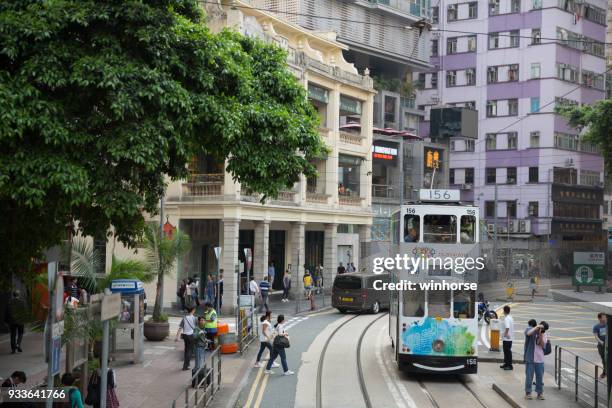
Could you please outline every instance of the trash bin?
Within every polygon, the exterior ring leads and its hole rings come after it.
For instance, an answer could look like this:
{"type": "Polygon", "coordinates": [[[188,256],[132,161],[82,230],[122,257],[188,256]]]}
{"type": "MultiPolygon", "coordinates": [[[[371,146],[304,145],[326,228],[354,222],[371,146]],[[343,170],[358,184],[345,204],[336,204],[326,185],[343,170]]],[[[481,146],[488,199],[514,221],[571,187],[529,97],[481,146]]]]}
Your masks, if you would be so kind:
{"type": "Polygon", "coordinates": [[[501,327],[499,319],[490,319],[490,351],[500,351],[500,329],[501,327]]]}

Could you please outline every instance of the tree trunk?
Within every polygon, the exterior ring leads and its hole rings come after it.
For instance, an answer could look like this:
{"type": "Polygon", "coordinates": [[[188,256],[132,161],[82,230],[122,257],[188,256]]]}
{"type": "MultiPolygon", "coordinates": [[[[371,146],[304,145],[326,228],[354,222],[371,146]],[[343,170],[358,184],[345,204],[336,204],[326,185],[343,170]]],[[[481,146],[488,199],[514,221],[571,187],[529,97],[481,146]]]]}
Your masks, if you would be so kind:
{"type": "Polygon", "coordinates": [[[158,278],[156,286],[156,293],[154,309],[152,319],[153,317],[153,321],[159,321],[162,311],[162,306],[161,302],[162,294],[161,289],[162,291],[162,284],[164,276],[163,271],[159,270],[158,273],[158,278]]]}

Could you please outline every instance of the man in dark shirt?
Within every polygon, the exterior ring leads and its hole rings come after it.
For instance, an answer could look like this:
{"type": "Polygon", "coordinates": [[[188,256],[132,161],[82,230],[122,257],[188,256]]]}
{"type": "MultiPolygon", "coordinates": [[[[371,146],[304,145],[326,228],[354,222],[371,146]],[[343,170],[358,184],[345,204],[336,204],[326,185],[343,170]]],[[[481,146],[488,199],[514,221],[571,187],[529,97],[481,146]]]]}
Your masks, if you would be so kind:
{"type": "Polygon", "coordinates": [[[18,290],[14,291],[11,299],[8,303],[5,312],[5,321],[8,325],[10,329],[10,333],[11,349],[13,354],[17,351],[22,353],[21,344],[24,332],[24,325],[19,316],[25,309],[25,305],[21,297],[20,292],[18,290]]]}
{"type": "Polygon", "coordinates": [[[606,377],[607,369],[606,371],[605,346],[607,326],[606,321],[606,315],[601,312],[597,314],[598,319],[598,323],[593,326],[593,332],[597,341],[597,348],[601,358],[602,359],[603,371],[600,377],[602,379],[606,377]]]}
{"type": "Polygon", "coordinates": [[[342,262],[340,262],[338,267],[337,270],[337,274],[344,274],[346,271],[345,267],[343,266],[342,262]]]}
{"type": "Polygon", "coordinates": [[[259,286],[261,299],[261,303],[259,308],[259,312],[261,312],[265,306],[266,312],[269,311],[268,301],[268,297],[270,289],[269,276],[265,276],[263,280],[260,282],[259,286]]]}

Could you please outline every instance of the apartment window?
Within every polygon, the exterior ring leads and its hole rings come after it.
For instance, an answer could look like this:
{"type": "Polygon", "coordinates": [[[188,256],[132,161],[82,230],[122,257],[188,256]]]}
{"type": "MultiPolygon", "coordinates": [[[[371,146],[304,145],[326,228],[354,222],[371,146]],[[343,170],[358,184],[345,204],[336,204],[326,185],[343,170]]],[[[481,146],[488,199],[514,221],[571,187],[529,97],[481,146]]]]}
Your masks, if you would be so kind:
{"type": "Polygon", "coordinates": [[[542,7],[542,0],[532,0],[532,9],[541,9],[542,7]]]}
{"type": "Polygon", "coordinates": [[[438,73],[436,72],[432,74],[431,79],[431,88],[436,89],[438,88],[438,73]]]}
{"type": "Polygon", "coordinates": [[[540,98],[538,97],[534,97],[530,98],[530,112],[532,113],[536,113],[540,111],[540,98]]]}
{"type": "Polygon", "coordinates": [[[517,205],[516,201],[507,201],[506,205],[507,217],[510,218],[516,218],[516,215],[517,205]]]}
{"type": "Polygon", "coordinates": [[[517,180],[517,168],[515,167],[509,167],[508,169],[507,167],[506,182],[508,184],[516,184],[517,180]]]}
{"type": "Polygon", "coordinates": [[[438,56],[439,50],[439,43],[438,39],[434,39],[436,40],[432,40],[431,45],[431,56],[438,56]]]}
{"type": "Polygon", "coordinates": [[[508,81],[518,81],[519,77],[519,65],[517,64],[511,64],[508,69],[508,81]]]}
{"type": "Polygon", "coordinates": [[[609,211],[609,201],[604,201],[603,209],[603,213],[604,215],[608,215],[609,211]]]}
{"type": "Polygon", "coordinates": [[[449,169],[449,183],[452,184],[450,185],[455,184],[455,169],[449,169]]]}
{"type": "Polygon", "coordinates": [[[557,71],[557,78],[563,80],[575,83],[578,83],[579,80],[578,69],[570,65],[566,64],[559,63],[556,65],[557,71]]]}
{"type": "Polygon", "coordinates": [[[509,32],[510,38],[510,47],[519,47],[520,45],[520,30],[513,30],[509,32]]]}
{"type": "Polygon", "coordinates": [[[582,185],[591,186],[595,186],[599,185],[600,181],[600,173],[596,171],[582,170],[580,172],[580,184],[582,185]]]}
{"type": "Polygon", "coordinates": [[[493,133],[490,133],[486,135],[486,150],[496,150],[496,145],[497,135],[493,133]]]}
{"type": "Polygon", "coordinates": [[[529,183],[538,183],[539,181],[539,168],[537,167],[529,167],[529,179],[528,177],[529,183]]]}
{"type": "Polygon", "coordinates": [[[456,4],[452,4],[454,5],[449,5],[447,9],[447,21],[456,21],[457,19],[457,15],[458,5],[456,4]]]}
{"type": "Polygon", "coordinates": [[[477,14],[478,6],[477,2],[470,2],[468,5],[468,18],[471,19],[475,19],[477,18],[477,14]]]}
{"type": "Polygon", "coordinates": [[[474,168],[466,168],[465,171],[464,180],[466,184],[473,184],[474,182],[474,168]]]}
{"type": "Polygon", "coordinates": [[[488,48],[491,49],[495,49],[499,48],[499,33],[490,33],[488,36],[488,48]]]}
{"type": "Polygon", "coordinates": [[[497,101],[487,101],[486,110],[487,117],[493,117],[497,116],[497,101]]]}
{"type": "Polygon", "coordinates": [[[456,151],[456,145],[454,140],[451,140],[450,143],[450,151],[452,152],[456,151]]]}
{"type": "Polygon", "coordinates": [[[520,0],[511,0],[511,13],[519,13],[520,11],[520,0]]]}
{"type": "Polygon", "coordinates": [[[495,15],[499,14],[500,2],[500,0],[489,0],[489,15],[495,15]]]}
{"type": "Polygon", "coordinates": [[[485,183],[488,184],[495,184],[496,182],[496,168],[486,168],[486,176],[485,183]]]}
{"type": "MultiPolygon", "coordinates": [[[[468,109],[475,110],[476,108],[476,102],[474,101],[470,101],[465,103],[464,107],[468,109]]],[[[474,70],[474,80],[475,78],[475,68],[474,70]]]]}
{"type": "Polygon", "coordinates": [[[585,19],[589,20],[602,25],[606,25],[606,10],[599,8],[587,3],[585,3],[584,15],[585,19]]]}
{"type": "Polygon", "coordinates": [[[508,133],[507,134],[507,148],[510,149],[515,150],[517,149],[517,145],[518,133],[516,132],[510,132],[508,133]]]}
{"type": "Polygon", "coordinates": [[[447,70],[446,79],[446,86],[448,87],[452,87],[456,86],[456,79],[457,75],[456,71],[452,70],[448,71],[447,70]]]}
{"type": "Polygon", "coordinates": [[[485,201],[485,217],[488,218],[494,218],[495,216],[495,202],[493,201],[485,201]]]}
{"type": "Polygon", "coordinates": [[[528,216],[531,217],[538,217],[539,213],[539,205],[538,201],[530,201],[528,204],[528,216]]]}
{"type": "Polygon", "coordinates": [[[572,150],[578,150],[578,136],[576,135],[568,134],[559,132],[555,132],[554,137],[555,147],[558,148],[572,150]]]}
{"type": "Polygon", "coordinates": [[[457,38],[448,38],[447,41],[447,54],[455,54],[457,51],[457,38]]]}
{"type": "Polygon", "coordinates": [[[487,70],[487,83],[497,83],[498,81],[498,67],[488,67],[487,70]]]}
{"type": "Polygon", "coordinates": [[[532,63],[531,66],[531,79],[540,78],[541,72],[541,67],[540,63],[532,63]]]}
{"type": "Polygon", "coordinates": [[[533,28],[531,31],[531,43],[532,45],[536,45],[541,43],[541,29],[537,28],[533,28]]]}
{"type": "Polygon", "coordinates": [[[469,68],[465,70],[466,81],[466,85],[475,85],[476,81],[476,69],[474,68],[469,68]]]}
{"type": "Polygon", "coordinates": [[[476,52],[477,48],[477,36],[473,35],[474,36],[468,36],[467,39],[467,46],[468,52],[476,52]]]}
{"type": "Polygon", "coordinates": [[[509,99],[508,102],[508,115],[511,116],[517,116],[518,114],[518,99],[509,99]]]}
{"type": "Polygon", "coordinates": [[[540,144],[540,132],[538,131],[532,131],[534,132],[530,132],[530,147],[533,148],[538,148],[540,144]]]}
{"type": "Polygon", "coordinates": [[[432,7],[432,23],[434,24],[438,24],[439,20],[439,7],[432,7]]]}

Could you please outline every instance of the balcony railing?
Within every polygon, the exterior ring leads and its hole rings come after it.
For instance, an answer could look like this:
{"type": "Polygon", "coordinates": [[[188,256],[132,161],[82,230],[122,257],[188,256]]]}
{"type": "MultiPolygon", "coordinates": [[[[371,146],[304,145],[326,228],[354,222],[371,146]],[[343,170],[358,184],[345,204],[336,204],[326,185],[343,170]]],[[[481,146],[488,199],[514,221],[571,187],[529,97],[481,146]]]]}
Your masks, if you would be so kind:
{"type": "Polygon", "coordinates": [[[361,206],[361,201],[362,203],[363,198],[357,195],[339,195],[339,203],[342,205],[357,206],[361,206]]]}
{"type": "Polygon", "coordinates": [[[294,191],[280,191],[277,198],[276,197],[276,201],[290,202],[294,202],[295,200],[296,192],[294,191]]]}
{"type": "Polygon", "coordinates": [[[372,184],[372,193],[373,197],[382,198],[398,198],[398,192],[396,186],[389,185],[385,184],[372,184]]]}
{"type": "Polygon", "coordinates": [[[193,183],[189,182],[182,184],[182,192],[183,196],[194,197],[217,196],[223,195],[223,182],[209,183],[193,183]]]}
{"type": "Polygon", "coordinates": [[[204,173],[200,174],[196,173],[191,173],[188,178],[188,183],[223,183],[224,179],[224,173],[204,173]]]}
{"type": "Polygon", "coordinates": [[[306,201],[312,203],[318,203],[327,204],[329,195],[323,193],[311,192],[307,192],[306,195],[306,201]]]}
{"type": "Polygon", "coordinates": [[[340,141],[349,144],[358,145],[362,145],[362,140],[363,142],[364,137],[358,134],[350,132],[340,130],[339,135],[339,137],[340,141]]]}

